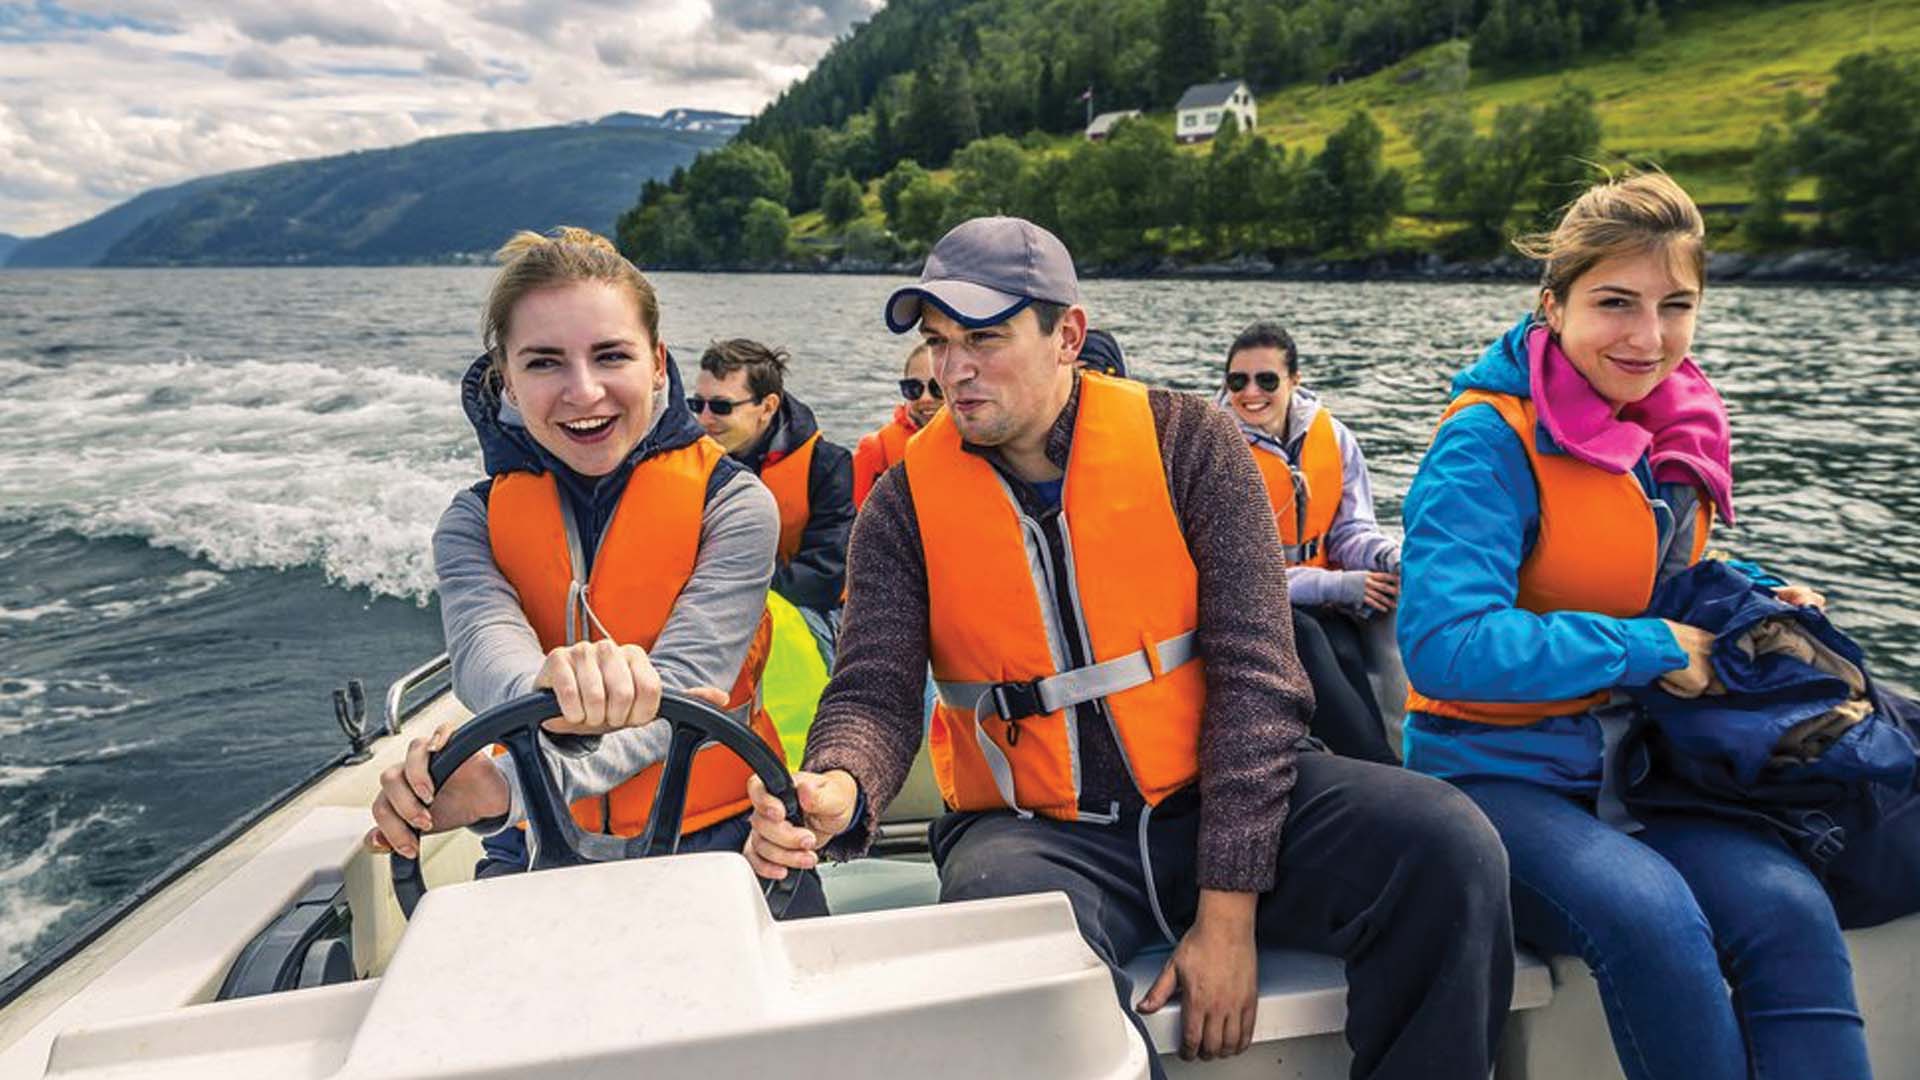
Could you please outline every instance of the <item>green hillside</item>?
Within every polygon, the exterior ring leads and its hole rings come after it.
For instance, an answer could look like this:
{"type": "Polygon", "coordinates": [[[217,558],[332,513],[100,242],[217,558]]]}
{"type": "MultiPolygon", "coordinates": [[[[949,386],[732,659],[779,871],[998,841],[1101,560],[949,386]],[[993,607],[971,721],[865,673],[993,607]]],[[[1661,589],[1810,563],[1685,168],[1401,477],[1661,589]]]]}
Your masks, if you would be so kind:
{"type": "Polygon", "coordinates": [[[0,263],[11,268],[64,268],[97,266],[113,247],[143,223],[169,210],[199,191],[242,175],[237,173],[196,179],[168,187],[149,190],[91,218],[40,237],[23,240],[0,263]]]}
{"type": "Polygon", "coordinates": [[[953,222],[974,213],[1019,212],[1049,226],[1101,264],[1142,268],[1165,256],[1192,261],[1287,253],[1349,258],[1385,250],[1492,254],[1504,234],[1533,227],[1600,168],[1659,166],[1675,176],[1706,209],[1717,248],[1847,245],[1896,259],[1920,251],[1920,235],[1899,224],[1899,204],[1920,198],[1920,181],[1901,163],[1920,152],[1920,4],[1869,0],[1348,0],[894,0],[756,118],[718,161],[646,190],[621,224],[628,253],[660,265],[733,265],[852,256],[861,262],[912,255],[953,222]],[[1245,76],[1255,88],[1260,113],[1252,139],[1174,147],[1172,102],[1198,72],[1245,76]],[[1081,135],[1083,86],[1093,88],[1095,111],[1140,108],[1144,116],[1096,148],[1081,135]],[[1839,95],[1831,95],[1843,60],[1869,54],[1839,95]],[[1506,205],[1479,196],[1515,186],[1506,205]]]}
{"type": "MultiPolygon", "coordinates": [[[[1920,4],[1896,4],[1866,0],[1808,0],[1779,4],[1737,4],[1688,12],[1673,19],[1664,38],[1623,55],[1599,56],[1575,62],[1562,71],[1533,73],[1473,72],[1466,95],[1483,126],[1501,105],[1542,101],[1567,82],[1592,90],[1604,132],[1603,146],[1611,159],[1656,163],[1677,177],[1702,204],[1746,203],[1752,195],[1749,168],[1756,134],[1765,123],[1781,124],[1789,92],[1817,98],[1832,80],[1834,65],[1845,55],[1875,48],[1920,55],[1920,4]]],[[[1417,74],[1434,51],[1427,50],[1382,72],[1338,86],[1297,86],[1261,97],[1258,132],[1286,145],[1317,149],[1354,108],[1371,109],[1386,133],[1386,163],[1413,171],[1419,162],[1408,131],[1416,115],[1433,104],[1433,94],[1417,74]]],[[[1814,181],[1802,177],[1792,195],[1811,199],[1814,181]]],[[[1410,207],[1422,208],[1419,186],[1410,207]]]]}

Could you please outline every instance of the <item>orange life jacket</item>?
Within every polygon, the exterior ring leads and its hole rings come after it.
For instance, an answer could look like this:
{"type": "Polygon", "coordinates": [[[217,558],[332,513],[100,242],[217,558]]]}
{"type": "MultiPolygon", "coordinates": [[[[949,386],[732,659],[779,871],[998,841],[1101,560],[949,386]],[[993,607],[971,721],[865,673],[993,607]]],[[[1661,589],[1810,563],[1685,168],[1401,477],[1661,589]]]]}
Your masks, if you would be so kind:
{"type": "Polygon", "coordinates": [[[945,803],[958,810],[1011,809],[1067,820],[1094,816],[1078,806],[1080,771],[1075,705],[1093,701],[1105,714],[1137,788],[1151,805],[1196,780],[1199,731],[1205,700],[1205,670],[1195,648],[1198,577],[1173,505],[1144,385],[1084,372],[1058,523],[1069,554],[1068,565],[1055,567],[1040,525],[1025,516],[1011,490],[988,461],[965,450],[949,414],[943,412],[909,443],[905,460],[927,570],[930,660],[940,698],[929,732],[929,753],[945,803]],[[1088,667],[1072,668],[1052,580],[1068,574],[1088,667]]]}
{"type": "Polygon", "coordinates": [[[781,561],[789,563],[799,550],[803,534],[810,516],[809,478],[812,459],[820,434],[817,430],[798,447],[762,465],[758,476],[775,498],[780,513],[780,532],[777,550],[781,561]]]}
{"type": "MultiPolygon", "coordinates": [[[[1633,473],[1614,474],[1568,455],[1540,452],[1536,441],[1537,412],[1531,400],[1505,394],[1469,390],[1456,398],[1442,416],[1442,424],[1468,406],[1485,403],[1493,407],[1520,438],[1533,471],[1539,499],[1538,535],[1518,574],[1516,607],[1539,614],[1561,611],[1593,612],[1620,618],[1640,617],[1652,597],[1658,570],[1658,529],[1651,502],[1633,473]]],[[[1608,687],[1581,697],[1548,702],[1464,702],[1433,699],[1411,688],[1406,706],[1410,710],[1493,725],[1522,726],[1550,716],[1578,715],[1608,701],[1608,687]]],[[[1702,496],[1698,504],[1690,561],[1697,562],[1707,545],[1712,519],[1712,502],[1702,496]]]]}
{"type": "Polygon", "coordinates": [[[889,468],[904,459],[907,443],[918,430],[904,405],[896,407],[893,417],[887,424],[859,439],[853,457],[853,496],[856,509],[863,506],[875,482],[889,468]]]}
{"type": "Polygon", "coordinates": [[[1302,442],[1298,471],[1281,451],[1263,442],[1253,441],[1254,458],[1261,471],[1283,543],[1289,550],[1289,560],[1292,565],[1334,568],[1326,549],[1326,538],[1337,515],[1344,489],[1344,466],[1329,410],[1323,407],[1317,411],[1302,442]]]}
{"type": "MultiPolygon", "coordinates": [[[[583,584],[579,581],[573,519],[551,474],[507,473],[494,477],[489,498],[489,531],[494,560],[518,594],[523,611],[545,650],[603,637],[651,650],[695,567],[709,475],[725,452],[708,437],[650,457],[635,466],[583,584]]],[[[694,832],[749,809],[746,787],[750,769],[732,753],[711,745],[697,754],[690,777],[682,834],[694,832]]],[[[661,770],[656,763],[603,796],[576,800],[571,810],[581,828],[633,837],[644,830],[661,770]]],[[[758,703],[758,683],[771,639],[771,624],[763,613],[750,651],[730,691],[727,708],[779,754],[781,743],[770,719],[758,703]]]]}

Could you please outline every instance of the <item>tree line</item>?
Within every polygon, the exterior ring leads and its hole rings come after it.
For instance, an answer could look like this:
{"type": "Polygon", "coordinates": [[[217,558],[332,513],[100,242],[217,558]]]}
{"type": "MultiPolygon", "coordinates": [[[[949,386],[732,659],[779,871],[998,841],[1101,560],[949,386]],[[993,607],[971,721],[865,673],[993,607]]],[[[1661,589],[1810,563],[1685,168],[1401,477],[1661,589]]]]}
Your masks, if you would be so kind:
{"type": "Polygon", "coordinates": [[[1802,95],[1788,95],[1783,125],[1766,125],[1759,134],[1753,166],[1754,199],[1742,224],[1749,237],[1764,248],[1809,241],[1845,245],[1888,259],[1920,254],[1920,60],[1883,50],[1846,57],[1835,67],[1836,79],[1815,110],[1802,95]],[[1801,175],[1817,178],[1817,219],[1806,225],[1788,216],[1788,189],[1801,175]]]}
{"type": "Polygon", "coordinates": [[[1690,0],[895,0],[835,45],[808,76],[788,89],[749,124],[740,139],[772,150],[789,169],[788,209],[795,214],[818,207],[828,181],[843,173],[867,182],[908,156],[926,168],[944,168],[956,152],[983,136],[1075,132],[1084,126],[1089,96],[1102,111],[1167,108],[1187,86],[1237,72],[1257,93],[1304,81],[1333,82],[1367,75],[1436,43],[1466,40],[1477,68],[1558,68],[1596,49],[1630,50],[1659,38],[1667,15],[1690,0]]]}

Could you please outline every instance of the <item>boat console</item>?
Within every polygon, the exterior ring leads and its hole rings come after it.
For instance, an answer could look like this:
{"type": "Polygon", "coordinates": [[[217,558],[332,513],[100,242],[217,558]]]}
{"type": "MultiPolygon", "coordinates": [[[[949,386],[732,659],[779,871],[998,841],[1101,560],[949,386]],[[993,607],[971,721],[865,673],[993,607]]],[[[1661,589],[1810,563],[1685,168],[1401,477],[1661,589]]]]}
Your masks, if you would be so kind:
{"type": "Polygon", "coordinates": [[[988,1075],[1131,1079],[1148,1076],[1147,1047],[1114,1006],[1108,972],[1079,937],[1064,897],[1048,895],[775,923],[743,858],[712,853],[581,866],[434,889],[425,897],[384,974],[375,980],[182,1008],[63,1033],[54,1041],[46,1075],[70,1080],[265,1075],[287,1080],[505,1077],[750,1076],[783,1069],[790,1061],[834,1059],[838,1076],[856,1077],[943,1076],[960,1060],[988,1075]]]}

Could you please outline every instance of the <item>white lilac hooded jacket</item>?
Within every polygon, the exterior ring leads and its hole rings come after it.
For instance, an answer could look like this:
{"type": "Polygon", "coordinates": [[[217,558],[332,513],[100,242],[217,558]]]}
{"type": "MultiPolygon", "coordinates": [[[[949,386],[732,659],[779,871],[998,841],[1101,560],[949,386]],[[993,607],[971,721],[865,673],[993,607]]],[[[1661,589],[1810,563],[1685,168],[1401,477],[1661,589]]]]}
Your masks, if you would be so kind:
{"type": "MultiPolygon", "coordinates": [[[[1367,571],[1398,572],[1401,563],[1398,545],[1381,531],[1375,513],[1369,471],[1359,441],[1338,417],[1330,417],[1343,467],[1342,498],[1325,542],[1331,561],[1342,569],[1289,565],[1287,575],[1290,602],[1301,607],[1334,606],[1362,613],[1365,578],[1367,571]]],[[[1284,443],[1241,421],[1240,427],[1254,453],[1279,453],[1297,468],[1308,428],[1323,408],[1319,395],[1304,387],[1295,390],[1290,400],[1284,443]]],[[[1290,563],[1300,558],[1297,549],[1288,549],[1290,563]]]]}

